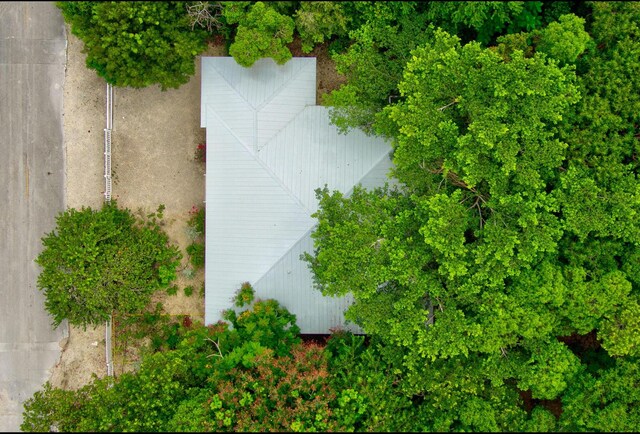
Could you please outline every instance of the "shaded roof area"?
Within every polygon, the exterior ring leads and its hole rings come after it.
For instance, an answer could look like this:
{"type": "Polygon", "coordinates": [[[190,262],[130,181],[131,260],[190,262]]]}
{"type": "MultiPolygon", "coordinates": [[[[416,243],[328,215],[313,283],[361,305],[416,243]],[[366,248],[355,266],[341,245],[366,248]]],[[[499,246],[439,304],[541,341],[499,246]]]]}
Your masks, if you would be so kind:
{"type": "Polygon", "coordinates": [[[316,58],[293,58],[284,65],[277,65],[271,58],[261,59],[250,68],[240,67],[232,57],[202,57],[201,126],[205,127],[207,140],[205,302],[205,323],[210,324],[220,320],[222,311],[232,307],[232,299],[243,281],[250,281],[258,298],[274,298],[295,315],[302,333],[315,334],[329,333],[332,328],[343,328],[358,332],[359,327],[345,324],[343,313],[352,301],[350,297],[325,297],[313,287],[312,274],[300,257],[303,252],[313,252],[313,242],[310,236],[317,221],[310,216],[318,207],[314,190],[324,185],[348,194],[358,182],[369,188],[383,185],[392,162],[389,157],[390,145],[380,138],[369,137],[357,130],[343,136],[329,121],[328,110],[316,104],[316,58]]]}

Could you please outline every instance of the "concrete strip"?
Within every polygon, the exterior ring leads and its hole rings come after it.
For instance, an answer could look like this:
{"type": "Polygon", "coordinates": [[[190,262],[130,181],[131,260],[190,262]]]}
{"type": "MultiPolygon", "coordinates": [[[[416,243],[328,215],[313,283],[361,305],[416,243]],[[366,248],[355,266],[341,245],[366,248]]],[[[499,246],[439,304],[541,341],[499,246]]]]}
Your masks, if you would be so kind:
{"type": "Polygon", "coordinates": [[[65,208],[64,181],[64,154],[62,120],[66,51],[66,37],[61,13],[52,2],[0,2],[0,156],[0,237],[0,313],[0,431],[18,431],[22,418],[22,403],[40,389],[60,356],[59,342],[69,334],[66,323],[53,330],[51,319],[44,308],[44,298],[36,286],[39,270],[34,260],[41,251],[41,237],[55,228],[55,215],[65,208]]]}

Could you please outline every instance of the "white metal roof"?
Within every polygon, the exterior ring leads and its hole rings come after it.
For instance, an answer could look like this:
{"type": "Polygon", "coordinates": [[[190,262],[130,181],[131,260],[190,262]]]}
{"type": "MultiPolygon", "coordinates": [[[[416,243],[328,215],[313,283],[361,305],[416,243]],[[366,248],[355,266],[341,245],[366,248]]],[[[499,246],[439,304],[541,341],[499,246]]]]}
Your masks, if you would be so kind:
{"type": "Polygon", "coordinates": [[[358,183],[370,188],[384,184],[391,162],[388,156],[391,148],[383,139],[369,137],[356,130],[343,136],[330,124],[327,109],[316,105],[316,58],[293,58],[284,65],[278,65],[270,58],[261,59],[250,68],[240,67],[232,57],[202,57],[201,126],[206,128],[207,148],[205,298],[205,323],[210,324],[220,320],[222,311],[232,307],[232,299],[243,281],[250,281],[258,298],[274,298],[295,315],[302,333],[327,333],[336,326],[360,332],[356,326],[345,324],[343,313],[351,301],[349,297],[324,297],[313,286],[312,275],[306,263],[299,259],[301,253],[314,251],[310,235],[316,222],[310,215],[318,209],[314,189],[325,186],[347,193],[358,183]]]}

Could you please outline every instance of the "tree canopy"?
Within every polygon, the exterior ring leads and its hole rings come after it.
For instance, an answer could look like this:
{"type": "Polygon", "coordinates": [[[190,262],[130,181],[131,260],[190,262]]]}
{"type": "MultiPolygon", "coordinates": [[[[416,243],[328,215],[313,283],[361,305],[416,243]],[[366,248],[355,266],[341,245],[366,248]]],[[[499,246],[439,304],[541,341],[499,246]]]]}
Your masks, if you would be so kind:
{"type": "Polygon", "coordinates": [[[168,285],[176,276],[175,271],[181,256],[177,247],[170,245],[166,234],[160,228],[156,219],[162,215],[151,214],[146,221],[139,220],[128,209],[120,209],[115,202],[103,206],[99,211],[89,208],[69,209],[56,217],[56,229],[42,238],[43,250],[35,260],[42,268],[37,281],[38,288],[45,294],[45,307],[51,315],[56,326],[66,319],[72,324],[82,326],[99,324],[107,320],[113,311],[134,312],[142,310],[148,303],[153,292],[168,285]]]}
{"type": "Polygon", "coordinates": [[[301,344],[294,317],[274,300],[253,300],[253,288],[244,284],[238,294],[238,306],[253,303],[237,315],[231,310],[225,315],[233,324],[233,329],[223,322],[208,327],[189,321],[164,323],[157,336],[162,344],[158,347],[148,347],[137,370],[112,377],[96,379],[75,392],[53,388],[48,384],[25,403],[24,419],[21,428],[26,431],[155,431],[227,431],[250,430],[254,431],[328,429],[341,429],[339,421],[331,415],[330,405],[337,405],[335,391],[328,380],[327,361],[321,348],[313,344],[301,344]]]}
{"type": "Polygon", "coordinates": [[[208,33],[200,27],[192,28],[188,16],[185,2],[57,2],[66,21],[71,27],[71,32],[83,41],[87,67],[93,69],[109,83],[115,86],[140,88],[158,83],[162,89],[177,88],[188,81],[195,71],[195,56],[206,48],[205,39],[208,33]]]}
{"type": "Polygon", "coordinates": [[[260,58],[271,57],[278,64],[285,64],[293,55],[285,45],[293,41],[294,22],[291,17],[281,14],[274,8],[259,1],[249,6],[249,2],[227,3],[224,13],[228,24],[238,24],[237,31],[234,40],[229,49],[229,53],[241,66],[250,67],[260,58]]]}
{"type": "MultiPolygon", "coordinates": [[[[376,92],[378,103],[366,93],[371,80],[360,83],[355,75],[328,102],[334,103],[338,94],[353,96],[345,105],[334,105],[334,123],[388,136],[393,146],[393,175],[401,186],[368,191],[357,188],[349,195],[319,189],[318,227],[314,232],[315,252],[306,255],[320,290],[326,295],[353,294],[355,301],[346,316],[395,350],[388,350],[403,374],[401,384],[409,394],[423,394],[438,410],[430,419],[438,429],[504,430],[510,424],[532,427],[586,429],[634,426],[633,401],[614,398],[625,365],[638,357],[638,224],[638,168],[635,156],[638,143],[638,73],[638,3],[594,3],[589,22],[572,14],[561,15],[546,26],[519,33],[497,35],[496,44],[468,43],[438,27],[413,49],[407,44],[395,85],[392,79],[376,92]],[[533,400],[557,400],[574,409],[558,421],[540,406],[526,418],[504,402],[516,400],[515,393],[531,393],[533,400]],[[589,400],[590,386],[601,392],[600,403],[614,401],[604,412],[601,407],[580,422],[576,405],[589,400]],[[590,335],[597,339],[598,357],[564,343],[561,337],[590,335]],[[615,415],[627,411],[632,413],[614,422],[615,415]],[[384,100],[396,85],[397,97],[384,100]]],[[[376,44],[361,57],[357,40],[345,56],[351,56],[349,73],[389,53],[376,44]]]]}

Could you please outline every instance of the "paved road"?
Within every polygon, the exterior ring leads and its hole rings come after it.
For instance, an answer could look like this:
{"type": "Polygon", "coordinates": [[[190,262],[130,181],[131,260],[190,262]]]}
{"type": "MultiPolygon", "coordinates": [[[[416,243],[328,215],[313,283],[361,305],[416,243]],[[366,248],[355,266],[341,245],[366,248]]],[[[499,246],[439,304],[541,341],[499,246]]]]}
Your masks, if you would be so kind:
{"type": "Polygon", "coordinates": [[[53,331],[50,318],[44,309],[42,294],[36,288],[38,269],[33,260],[41,250],[40,238],[55,227],[55,215],[65,207],[64,186],[65,176],[62,119],[63,88],[66,57],[66,40],[63,20],[59,10],[50,2],[0,2],[0,431],[18,431],[22,418],[22,403],[43,385],[60,355],[59,342],[69,334],[65,323],[53,331]]]}

